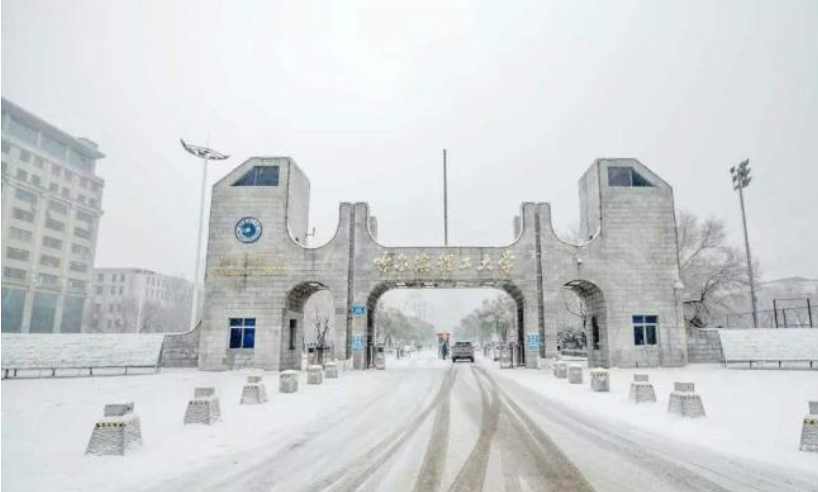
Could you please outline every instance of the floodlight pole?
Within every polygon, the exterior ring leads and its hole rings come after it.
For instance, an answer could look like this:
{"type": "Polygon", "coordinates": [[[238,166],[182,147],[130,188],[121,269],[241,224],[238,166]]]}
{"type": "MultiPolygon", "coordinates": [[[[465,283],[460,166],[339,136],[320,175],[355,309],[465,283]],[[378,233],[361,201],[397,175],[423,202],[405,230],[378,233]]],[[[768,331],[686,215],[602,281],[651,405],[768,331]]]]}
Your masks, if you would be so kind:
{"type": "Polygon", "coordinates": [[[758,328],[757,302],[754,284],[754,274],[752,264],[750,245],[749,241],[743,190],[751,182],[749,163],[749,159],[741,162],[738,167],[732,167],[731,171],[734,189],[738,190],[740,199],[745,246],[749,281],[751,297],[752,309],[754,328],[758,328]]]}
{"type": "Polygon", "coordinates": [[[203,242],[202,238],[203,232],[205,201],[207,177],[207,169],[209,161],[216,160],[226,160],[229,156],[217,152],[209,148],[190,145],[181,140],[182,145],[185,150],[192,155],[202,158],[203,170],[201,185],[199,215],[198,233],[197,238],[197,250],[195,264],[195,272],[194,276],[191,309],[190,330],[195,329],[197,324],[198,284],[200,276],[201,264],[201,253],[203,242]]]}

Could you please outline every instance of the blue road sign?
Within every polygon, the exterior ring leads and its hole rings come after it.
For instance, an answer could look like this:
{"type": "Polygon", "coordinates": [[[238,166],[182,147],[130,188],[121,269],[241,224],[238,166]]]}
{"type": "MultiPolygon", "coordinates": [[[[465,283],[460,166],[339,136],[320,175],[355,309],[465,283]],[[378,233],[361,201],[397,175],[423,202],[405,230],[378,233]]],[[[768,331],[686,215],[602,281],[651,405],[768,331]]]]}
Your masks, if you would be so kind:
{"type": "Polygon", "coordinates": [[[365,305],[359,304],[353,304],[351,308],[351,313],[354,315],[362,315],[366,314],[366,309],[365,305]]]}
{"type": "Polygon", "coordinates": [[[540,341],[540,334],[538,333],[528,333],[527,336],[527,344],[529,348],[535,348],[539,347],[540,341]]]}

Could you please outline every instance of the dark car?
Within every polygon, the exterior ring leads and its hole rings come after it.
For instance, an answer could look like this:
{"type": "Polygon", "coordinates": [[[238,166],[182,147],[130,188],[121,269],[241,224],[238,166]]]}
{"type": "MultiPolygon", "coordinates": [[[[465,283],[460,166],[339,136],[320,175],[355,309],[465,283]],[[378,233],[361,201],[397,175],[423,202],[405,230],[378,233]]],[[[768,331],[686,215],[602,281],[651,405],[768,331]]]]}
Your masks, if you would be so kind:
{"type": "Polygon", "coordinates": [[[475,360],[475,351],[474,347],[471,342],[456,342],[453,346],[451,350],[451,357],[452,363],[460,359],[467,359],[472,362],[476,361],[475,360]]]}

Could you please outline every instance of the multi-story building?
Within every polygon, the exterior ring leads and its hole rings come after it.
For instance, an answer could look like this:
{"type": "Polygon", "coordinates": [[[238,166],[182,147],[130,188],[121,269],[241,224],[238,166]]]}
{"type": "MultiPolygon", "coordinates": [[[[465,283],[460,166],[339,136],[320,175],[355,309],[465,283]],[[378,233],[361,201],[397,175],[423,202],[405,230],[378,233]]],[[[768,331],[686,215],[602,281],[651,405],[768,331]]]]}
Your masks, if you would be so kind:
{"type": "Polygon", "coordinates": [[[93,269],[104,182],[95,172],[97,161],[104,157],[95,143],[87,139],[74,137],[7,100],[2,98],[2,331],[27,333],[80,332],[93,269]]]}
{"type": "Polygon", "coordinates": [[[189,329],[193,283],[182,278],[165,275],[141,268],[96,268],[94,272],[94,278],[92,299],[86,316],[85,331],[94,332],[136,333],[143,332],[183,332],[189,329]]]}

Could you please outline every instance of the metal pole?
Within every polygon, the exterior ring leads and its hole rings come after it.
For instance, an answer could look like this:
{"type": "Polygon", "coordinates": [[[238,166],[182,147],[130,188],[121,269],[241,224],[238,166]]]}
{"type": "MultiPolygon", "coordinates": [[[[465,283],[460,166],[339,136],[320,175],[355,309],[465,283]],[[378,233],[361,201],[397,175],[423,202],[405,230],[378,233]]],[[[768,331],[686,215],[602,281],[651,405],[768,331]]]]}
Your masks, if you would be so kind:
{"type": "Polygon", "coordinates": [[[754,328],[758,328],[758,324],[756,300],[751,255],[746,218],[745,208],[743,196],[743,183],[740,183],[739,188],[740,200],[744,233],[746,253],[750,286],[754,328]]]}
{"type": "Polygon", "coordinates": [[[197,315],[198,282],[200,276],[201,258],[202,240],[204,216],[206,186],[207,178],[207,166],[208,162],[206,158],[203,158],[203,170],[201,188],[199,216],[199,222],[197,240],[197,250],[195,266],[195,272],[193,282],[193,286],[191,312],[191,330],[195,328],[197,324],[197,315]]]}
{"type": "Polygon", "coordinates": [[[444,191],[444,246],[448,246],[448,214],[447,179],[447,153],[446,149],[443,149],[443,169],[444,191]]]}
{"type": "Polygon", "coordinates": [[[811,302],[809,298],[806,299],[807,303],[807,307],[809,322],[810,327],[812,328],[813,326],[813,320],[812,315],[811,302]]]}
{"type": "Polygon", "coordinates": [[[779,326],[778,320],[777,305],[777,300],[775,299],[773,299],[774,315],[774,319],[775,327],[778,328],[779,326]]]}

